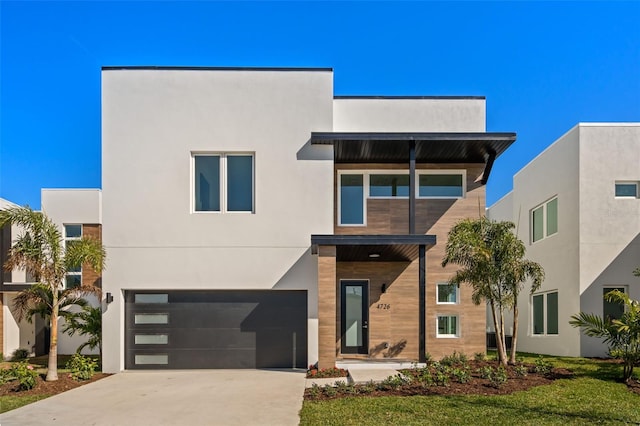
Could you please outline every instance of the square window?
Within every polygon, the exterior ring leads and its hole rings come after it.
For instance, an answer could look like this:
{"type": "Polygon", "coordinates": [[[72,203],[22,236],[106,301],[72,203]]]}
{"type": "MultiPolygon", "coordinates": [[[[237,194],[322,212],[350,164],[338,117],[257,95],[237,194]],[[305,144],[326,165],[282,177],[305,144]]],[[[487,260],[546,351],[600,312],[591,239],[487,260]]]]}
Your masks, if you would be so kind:
{"type": "Polygon", "coordinates": [[[637,198],[638,194],[638,183],[615,183],[615,196],[620,197],[637,198]]]}
{"type": "Polygon", "coordinates": [[[437,318],[437,337],[458,337],[458,317],[454,315],[440,316],[440,314],[437,318]]]}
{"type": "Polygon", "coordinates": [[[464,195],[463,178],[462,174],[457,173],[455,174],[419,174],[419,182],[418,195],[419,197],[442,198],[462,198],[464,195]]]}
{"type": "Polygon", "coordinates": [[[81,286],[82,281],[81,277],[83,277],[79,274],[67,274],[65,280],[65,285],[67,289],[73,288],[81,286]]]}
{"type": "Polygon", "coordinates": [[[64,225],[65,235],[65,239],[77,238],[81,238],[82,236],[82,225],[78,224],[73,224],[75,225],[64,225]]]}
{"type": "Polygon", "coordinates": [[[193,211],[198,212],[254,212],[254,154],[233,154],[221,153],[219,154],[193,154],[193,211]]]}
{"type": "Polygon", "coordinates": [[[438,283],[437,286],[437,304],[457,304],[457,293],[458,287],[456,284],[442,283],[438,283]]]}
{"type": "Polygon", "coordinates": [[[409,197],[409,175],[405,174],[372,174],[370,177],[370,189],[369,193],[370,197],[409,197]]]}

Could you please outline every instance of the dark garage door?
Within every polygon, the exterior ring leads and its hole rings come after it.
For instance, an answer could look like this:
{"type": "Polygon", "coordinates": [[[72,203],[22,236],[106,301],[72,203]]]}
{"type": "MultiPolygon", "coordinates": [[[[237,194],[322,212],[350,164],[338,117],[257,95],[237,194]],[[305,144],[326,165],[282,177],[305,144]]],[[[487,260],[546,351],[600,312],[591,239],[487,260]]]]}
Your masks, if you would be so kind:
{"type": "Polygon", "coordinates": [[[187,369],[210,368],[305,368],[307,359],[307,291],[248,290],[244,291],[217,290],[213,291],[126,291],[125,296],[125,368],[130,369],[187,369]]]}

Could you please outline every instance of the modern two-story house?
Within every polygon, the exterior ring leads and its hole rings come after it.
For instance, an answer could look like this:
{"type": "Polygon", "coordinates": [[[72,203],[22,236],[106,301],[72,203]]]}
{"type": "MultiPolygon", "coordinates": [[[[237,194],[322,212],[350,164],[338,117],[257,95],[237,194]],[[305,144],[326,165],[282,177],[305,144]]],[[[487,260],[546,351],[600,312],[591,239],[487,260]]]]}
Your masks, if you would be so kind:
{"type": "Polygon", "coordinates": [[[532,295],[523,291],[519,299],[520,319],[517,349],[528,352],[575,356],[606,356],[607,348],[600,339],[588,337],[569,324],[570,316],[581,311],[615,319],[624,312],[621,306],[604,300],[602,295],[613,290],[621,290],[636,300],[640,299],[640,279],[632,274],[640,264],[640,123],[580,123],[562,136],[517,173],[513,179],[513,190],[489,208],[487,214],[491,219],[512,221],[517,225],[518,235],[526,244],[526,256],[542,265],[547,275],[542,287],[532,295]]]}
{"type": "Polygon", "coordinates": [[[125,369],[303,367],[317,362],[324,368],[345,360],[381,359],[421,361],[427,352],[437,358],[455,350],[470,353],[485,351],[485,307],[473,305],[467,287],[451,288],[446,283],[456,266],[440,267],[448,230],[457,220],[485,213],[485,186],[495,159],[515,141],[515,133],[488,133],[485,128],[485,98],[479,97],[334,97],[332,69],[281,69],[105,67],[102,73],[102,230],[109,261],[103,276],[103,369],[110,373],[125,369]]]}

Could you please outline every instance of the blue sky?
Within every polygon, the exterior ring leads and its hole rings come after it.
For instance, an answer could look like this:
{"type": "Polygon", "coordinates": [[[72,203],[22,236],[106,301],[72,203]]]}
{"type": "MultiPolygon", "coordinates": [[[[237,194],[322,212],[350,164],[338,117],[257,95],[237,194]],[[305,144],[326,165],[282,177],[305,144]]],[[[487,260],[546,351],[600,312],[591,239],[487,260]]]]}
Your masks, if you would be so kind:
{"type": "Polygon", "coordinates": [[[122,65],[333,67],[335,95],[482,95],[487,97],[487,131],[517,131],[519,140],[495,163],[488,186],[487,203],[491,204],[511,189],[513,174],[579,121],[640,121],[640,2],[351,2],[134,2],[0,1],[0,197],[39,209],[40,187],[88,188],[101,186],[100,66],[122,65]]]}

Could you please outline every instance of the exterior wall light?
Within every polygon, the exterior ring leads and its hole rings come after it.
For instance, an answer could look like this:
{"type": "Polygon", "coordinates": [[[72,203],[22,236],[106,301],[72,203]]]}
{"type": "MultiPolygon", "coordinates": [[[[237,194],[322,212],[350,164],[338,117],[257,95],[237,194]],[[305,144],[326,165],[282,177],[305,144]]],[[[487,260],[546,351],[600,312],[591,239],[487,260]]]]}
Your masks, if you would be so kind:
{"type": "Polygon", "coordinates": [[[112,302],[113,302],[113,295],[109,292],[107,292],[105,296],[105,302],[108,304],[112,302]]]}

